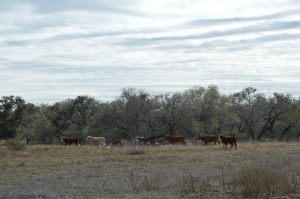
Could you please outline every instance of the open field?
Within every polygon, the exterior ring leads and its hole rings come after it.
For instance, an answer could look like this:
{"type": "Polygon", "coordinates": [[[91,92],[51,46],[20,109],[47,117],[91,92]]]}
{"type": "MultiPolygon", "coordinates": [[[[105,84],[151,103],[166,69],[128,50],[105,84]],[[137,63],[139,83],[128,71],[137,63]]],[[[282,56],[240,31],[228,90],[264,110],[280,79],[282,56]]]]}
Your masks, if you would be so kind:
{"type": "MultiPolygon", "coordinates": [[[[109,147],[105,148],[85,146],[67,146],[47,145],[27,146],[25,150],[13,152],[0,145],[0,198],[150,198],[251,198],[260,197],[271,198],[265,194],[258,196],[247,191],[242,185],[249,182],[244,180],[252,177],[263,176],[270,180],[270,184],[278,185],[272,192],[271,196],[287,196],[291,198],[299,198],[300,174],[300,142],[282,143],[276,142],[274,143],[238,143],[238,150],[227,150],[218,145],[210,145],[206,146],[200,145],[176,146],[167,145],[156,147],[109,147]],[[272,179],[267,175],[269,171],[274,173],[272,179]],[[253,176],[245,176],[245,172],[248,174],[253,172],[253,176]],[[286,189],[278,190],[288,184],[286,189]]],[[[269,192],[273,187],[268,187],[269,192]]]]}

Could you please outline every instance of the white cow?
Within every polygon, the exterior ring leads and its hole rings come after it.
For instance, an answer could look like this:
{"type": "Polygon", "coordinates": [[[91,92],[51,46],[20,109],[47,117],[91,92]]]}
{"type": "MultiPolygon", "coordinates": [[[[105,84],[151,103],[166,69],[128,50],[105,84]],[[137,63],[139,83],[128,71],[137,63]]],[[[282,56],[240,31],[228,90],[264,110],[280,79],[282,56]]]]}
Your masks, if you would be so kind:
{"type": "Polygon", "coordinates": [[[98,145],[105,146],[106,144],[106,142],[104,137],[97,137],[87,136],[86,141],[89,141],[87,142],[91,145],[100,146],[98,145]]]}

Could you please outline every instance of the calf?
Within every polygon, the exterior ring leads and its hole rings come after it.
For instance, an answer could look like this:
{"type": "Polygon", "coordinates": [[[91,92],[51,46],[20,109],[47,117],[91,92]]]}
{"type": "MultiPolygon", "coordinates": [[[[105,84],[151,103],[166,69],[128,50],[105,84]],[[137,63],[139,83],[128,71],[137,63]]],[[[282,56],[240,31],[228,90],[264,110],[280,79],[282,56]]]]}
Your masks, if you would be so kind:
{"type": "Polygon", "coordinates": [[[147,142],[146,138],[144,137],[146,136],[136,136],[136,141],[141,145],[145,145],[147,142]]]}
{"type": "Polygon", "coordinates": [[[100,146],[98,145],[104,146],[106,145],[105,138],[103,137],[97,137],[87,136],[86,141],[89,141],[87,142],[91,145],[100,146]]]}
{"type": "Polygon", "coordinates": [[[77,138],[62,138],[65,144],[65,146],[69,144],[70,145],[74,144],[78,146],[79,142],[79,139],[77,138]]]}
{"type": "Polygon", "coordinates": [[[230,150],[233,146],[234,145],[235,145],[235,149],[237,149],[237,147],[236,138],[232,136],[220,136],[220,138],[222,142],[226,147],[227,149],[227,145],[228,143],[231,144],[230,150]]]}
{"type": "Polygon", "coordinates": [[[179,135],[173,136],[167,135],[165,138],[172,144],[174,144],[181,143],[186,145],[187,143],[185,137],[179,135]]]}
{"type": "Polygon", "coordinates": [[[205,144],[206,146],[208,142],[214,142],[216,145],[217,141],[220,145],[219,139],[218,141],[218,136],[216,135],[208,135],[204,136],[200,136],[196,139],[198,140],[202,140],[205,144]]]}
{"type": "Polygon", "coordinates": [[[144,136],[137,136],[136,138],[137,142],[141,145],[144,145],[148,143],[152,145],[158,145],[158,140],[159,142],[161,138],[165,138],[165,136],[163,135],[159,135],[155,136],[151,136],[147,138],[144,136]]]}

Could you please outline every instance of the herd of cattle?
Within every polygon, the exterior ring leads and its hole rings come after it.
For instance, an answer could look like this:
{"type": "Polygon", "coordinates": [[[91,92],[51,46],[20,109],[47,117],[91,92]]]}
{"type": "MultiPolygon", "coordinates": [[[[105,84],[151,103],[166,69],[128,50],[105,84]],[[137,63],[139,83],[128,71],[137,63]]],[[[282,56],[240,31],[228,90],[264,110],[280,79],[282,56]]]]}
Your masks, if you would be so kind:
{"type": "MultiPolygon", "coordinates": [[[[154,145],[158,145],[164,141],[167,141],[172,144],[182,144],[187,145],[187,140],[184,136],[178,135],[173,136],[169,135],[159,135],[157,136],[152,136],[148,137],[144,136],[136,136],[136,140],[139,145],[148,145],[146,144],[154,145]]],[[[206,136],[201,136],[197,137],[197,140],[202,140],[206,146],[209,142],[218,143],[220,144],[220,140],[223,145],[223,146],[227,148],[227,145],[230,144],[232,149],[234,145],[236,150],[237,148],[236,138],[232,136],[214,135],[204,135],[206,136]]],[[[106,139],[103,137],[99,137],[87,136],[86,140],[88,144],[96,146],[104,146],[108,143],[106,143],[106,139]]],[[[79,139],[77,138],[63,138],[65,145],[73,145],[71,144],[79,145],[79,139]]],[[[124,144],[123,140],[121,139],[116,139],[109,143],[111,145],[116,145],[123,146],[124,144]]]]}

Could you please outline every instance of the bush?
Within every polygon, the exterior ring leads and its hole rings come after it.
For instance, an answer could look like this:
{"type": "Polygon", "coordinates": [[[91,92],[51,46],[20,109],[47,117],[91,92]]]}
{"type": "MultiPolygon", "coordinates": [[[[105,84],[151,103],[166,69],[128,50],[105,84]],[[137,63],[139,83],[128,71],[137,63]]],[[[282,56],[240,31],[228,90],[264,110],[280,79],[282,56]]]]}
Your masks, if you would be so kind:
{"type": "Polygon", "coordinates": [[[285,171],[276,169],[269,166],[262,165],[259,164],[243,169],[239,172],[237,177],[234,183],[237,187],[241,188],[237,191],[245,198],[252,198],[250,199],[259,198],[269,198],[273,196],[278,196],[284,194],[289,194],[294,192],[297,184],[293,174],[285,171]]]}
{"type": "Polygon", "coordinates": [[[6,141],[4,140],[0,140],[0,146],[5,145],[6,141]]]}
{"type": "Polygon", "coordinates": [[[13,151],[18,151],[24,149],[26,145],[26,141],[21,139],[16,138],[14,139],[10,139],[6,141],[5,146],[9,149],[13,151]]]}
{"type": "Polygon", "coordinates": [[[127,153],[125,154],[130,155],[138,155],[147,154],[147,151],[145,147],[137,146],[133,146],[135,147],[130,147],[127,149],[127,153]]]}
{"type": "Polygon", "coordinates": [[[209,179],[201,179],[203,180],[198,179],[192,175],[190,174],[183,176],[180,185],[179,193],[182,198],[195,198],[199,199],[206,198],[210,198],[210,196],[212,192],[212,187],[210,182],[209,179]]]}
{"type": "Polygon", "coordinates": [[[159,188],[158,183],[158,179],[155,175],[151,176],[143,175],[145,176],[135,175],[133,171],[129,171],[127,175],[127,179],[128,183],[130,186],[131,191],[135,193],[144,191],[149,192],[155,190],[156,190],[159,188]]]}

